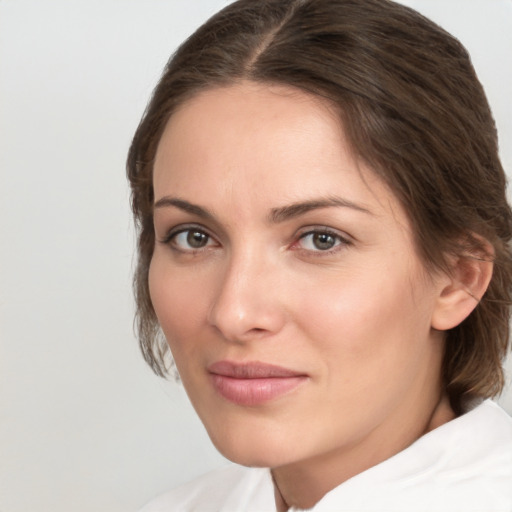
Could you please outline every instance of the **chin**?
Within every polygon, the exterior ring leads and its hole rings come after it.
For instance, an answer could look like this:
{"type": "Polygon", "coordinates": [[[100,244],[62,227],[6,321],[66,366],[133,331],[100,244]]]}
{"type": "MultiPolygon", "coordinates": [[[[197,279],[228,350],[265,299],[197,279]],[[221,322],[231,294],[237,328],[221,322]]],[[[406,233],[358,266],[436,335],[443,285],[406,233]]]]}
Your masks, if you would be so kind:
{"type": "Polygon", "coordinates": [[[217,436],[209,432],[210,437],[217,450],[225,457],[235,463],[249,467],[279,467],[297,461],[298,456],[297,449],[297,445],[291,442],[288,435],[286,441],[275,433],[269,435],[264,432],[257,433],[231,432],[226,431],[217,436]]]}
{"type": "Polygon", "coordinates": [[[282,454],[273,453],[271,448],[262,447],[260,451],[256,453],[254,449],[250,450],[229,449],[227,450],[219,449],[217,446],[218,451],[227,459],[237,464],[248,467],[269,468],[279,467],[296,462],[297,455],[287,457],[282,454]]]}
{"type": "Polygon", "coordinates": [[[219,450],[221,454],[229,460],[237,464],[248,467],[263,468],[269,468],[282,466],[283,464],[278,461],[273,458],[275,457],[269,457],[268,454],[258,454],[236,453],[234,454],[223,452],[219,450]]]}

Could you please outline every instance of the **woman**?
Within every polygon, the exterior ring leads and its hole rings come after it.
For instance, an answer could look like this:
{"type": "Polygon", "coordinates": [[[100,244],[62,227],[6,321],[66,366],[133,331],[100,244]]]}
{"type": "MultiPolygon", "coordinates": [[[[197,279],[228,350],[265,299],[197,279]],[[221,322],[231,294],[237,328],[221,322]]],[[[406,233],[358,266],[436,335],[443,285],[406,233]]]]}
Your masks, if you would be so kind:
{"type": "Polygon", "coordinates": [[[133,140],[128,160],[133,210],[139,231],[138,264],[135,280],[140,342],[146,360],[160,376],[168,371],[168,346],[190,399],[218,450],[239,465],[214,473],[161,497],[144,510],[352,510],[512,510],[512,420],[494,404],[484,400],[503,389],[502,361],[507,351],[512,268],[509,247],[512,225],[492,115],[464,48],[450,35],[409,8],[383,0],[239,0],[213,17],[182,45],[167,66],[133,140]]]}

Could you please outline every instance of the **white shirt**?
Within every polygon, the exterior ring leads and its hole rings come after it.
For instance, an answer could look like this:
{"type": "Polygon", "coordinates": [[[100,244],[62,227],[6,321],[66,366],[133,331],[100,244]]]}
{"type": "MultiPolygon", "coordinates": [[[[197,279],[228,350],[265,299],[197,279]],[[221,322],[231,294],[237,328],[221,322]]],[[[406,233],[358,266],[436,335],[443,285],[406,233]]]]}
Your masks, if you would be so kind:
{"type": "MultiPolygon", "coordinates": [[[[349,479],[325,495],[311,510],[315,512],[512,512],[512,418],[492,401],[486,401],[469,412],[424,435],[409,447],[387,460],[349,479]]],[[[274,490],[269,470],[232,465],[208,474],[163,495],[149,503],[139,512],[275,512],[274,490]]]]}

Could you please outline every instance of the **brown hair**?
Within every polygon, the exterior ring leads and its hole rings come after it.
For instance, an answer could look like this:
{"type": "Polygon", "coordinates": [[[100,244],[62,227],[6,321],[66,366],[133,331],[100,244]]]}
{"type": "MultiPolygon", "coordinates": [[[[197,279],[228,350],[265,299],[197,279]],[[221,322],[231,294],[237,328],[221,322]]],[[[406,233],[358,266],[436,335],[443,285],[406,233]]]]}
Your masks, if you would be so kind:
{"type": "Polygon", "coordinates": [[[494,273],[486,294],[469,317],[447,333],[443,373],[445,385],[455,411],[460,411],[463,398],[494,396],[501,391],[504,381],[502,363],[508,349],[509,309],[512,290],[512,262],[508,244],[512,231],[512,215],[505,196],[506,179],[498,155],[496,130],[487,100],[464,47],[444,30],[411,9],[387,0],[238,0],[212,17],[179,48],[167,65],[133,139],[126,166],[132,189],[132,207],[138,231],[138,263],[134,280],[139,338],[144,358],[158,375],[166,374],[167,343],[158,337],[158,325],[148,292],[148,270],[154,246],[152,168],[156,149],[167,121],[176,108],[199,91],[245,80],[288,85],[327,98],[341,113],[341,121],[354,151],[385,181],[403,205],[413,225],[418,250],[427,268],[447,270],[447,256],[494,258],[494,273]],[[490,254],[482,240],[489,243],[494,254],[490,254]]]}

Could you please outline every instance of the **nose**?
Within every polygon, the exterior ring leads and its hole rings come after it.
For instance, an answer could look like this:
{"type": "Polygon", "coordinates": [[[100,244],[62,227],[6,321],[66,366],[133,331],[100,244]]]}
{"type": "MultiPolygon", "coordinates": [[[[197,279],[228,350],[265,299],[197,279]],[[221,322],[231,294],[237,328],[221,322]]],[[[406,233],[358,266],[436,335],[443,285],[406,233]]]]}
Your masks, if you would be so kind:
{"type": "Polygon", "coordinates": [[[276,264],[269,263],[260,255],[248,252],[231,258],[226,264],[224,272],[219,277],[217,290],[210,309],[208,321],[228,341],[242,343],[271,336],[278,333],[284,326],[286,319],[286,313],[281,294],[282,288],[279,284],[279,271],[276,264]]]}

